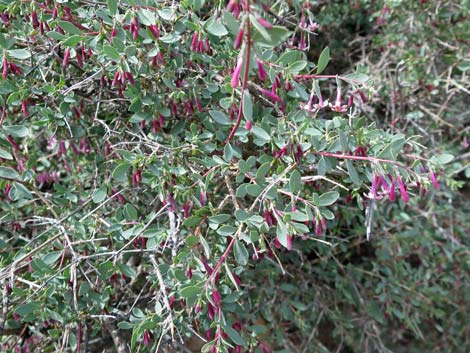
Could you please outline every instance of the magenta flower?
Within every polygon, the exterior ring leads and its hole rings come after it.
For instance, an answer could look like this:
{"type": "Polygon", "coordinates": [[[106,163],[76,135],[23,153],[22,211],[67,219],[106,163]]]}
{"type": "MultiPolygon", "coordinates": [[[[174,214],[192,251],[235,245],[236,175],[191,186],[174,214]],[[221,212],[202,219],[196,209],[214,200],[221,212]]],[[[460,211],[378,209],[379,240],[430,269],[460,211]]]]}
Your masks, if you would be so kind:
{"type": "Polygon", "coordinates": [[[64,68],[68,66],[69,58],[70,60],[70,48],[67,48],[65,51],[62,65],[64,68]]]}
{"type": "Polygon", "coordinates": [[[398,176],[397,181],[398,182],[401,195],[402,200],[406,203],[409,201],[409,197],[406,190],[406,187],[402,180],[401,176],[398,176]]]}
{"type": "Polygon", "coordinates": [[[221,302],[221,296],[217,289],[214,288],[212,291],[212,299],[216,307],[216,308],[220,308],[221,302]]]}
{"type": "Polygon", "coordinates": [[[257,59],[256,62],[257,62],[258,72],[258,76],[262,82],[263,81],[266,79],[267,75],[265,70],[261,61],[257,59]]]}
{"type": "Polygon", "coordinates": [[[262,25],[263,27],[267,29],[271,29],[273,27],[272,24],[263,18],[262,17],[258,17],[257,19],[258,23],[262,25]]]}
{"type": "Polygon", "coordinates": [[[440,187],[436,177],[433,171],[430,169],[429,173],[430,175],[430,179],[435,189],[438,190],[440,189],[440,187]]]}
{"type": "Polygon", "coordinates": [[[260,90],[262,94],[262,95],[271,100],[275,102],[276,102],[280,101],[280,97],[276,94],[270,90],[262,88],[260,90]]]}
{"type": "Polygon", "coordinates": [[[242,66],[243,62],[241,58],[240,57],[237,61],[237,64],[234,70],[231,81],[231,84],[233,88],[237,88],[239,84],[239,79],[242,66]]]}
{"type": "Polygon", "coordinates": [[[337,89],[337,95],[336,100],[334,105],[330,103],[329,106],[332,111],[339,112],[344,112],[348,110],[348,106],[346,105],[342,105],[341,94],[341,90],[339,86],[337,89]]]}
{"type": "Polygon", "coordinates": [[[247,121],[245,125],[245,129],[248,131],[250,131],[252,128],[252,121],[247,121]]]}
{"type": "Polygon", "coordinates": [[[192,39],[191,46],[192,47],[190,47],[192,51],[197,51],[198,39],[198,34],[199,33],[195,32],[192,39]]]}
{"type": "Polygon", "coordinates": [[[155,39],[158,39],[160,35],[160,33],[158,27],[154,24],[153,24],[149,26],[149,29],[152,34],[153,35],[155,39]]]}
{"type": "Polygon", "coordinates": [[[236,37],[234,44],[234,49],[239,49],[241,45],[243,39],[244,33],[243,29],[240,29],[236,37]]]}

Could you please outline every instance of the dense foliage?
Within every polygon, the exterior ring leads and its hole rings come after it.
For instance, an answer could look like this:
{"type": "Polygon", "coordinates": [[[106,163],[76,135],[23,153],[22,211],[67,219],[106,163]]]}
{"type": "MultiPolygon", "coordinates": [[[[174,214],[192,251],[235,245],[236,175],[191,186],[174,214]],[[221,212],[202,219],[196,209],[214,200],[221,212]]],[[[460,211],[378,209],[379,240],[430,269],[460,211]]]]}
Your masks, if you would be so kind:
{"type": "Polygon", "coordinates": [[[4,1],[0,1],[2,72],[0,84],[0,287],[2,291],[0,337],[1,352],[278,352],[468,352],[470,270],[468,201],[463,195],[470,174],[469,101],[469,2],[393,1],[374,3],[367,1],[184,1],[125,0],[91,1],[4,1]]]}

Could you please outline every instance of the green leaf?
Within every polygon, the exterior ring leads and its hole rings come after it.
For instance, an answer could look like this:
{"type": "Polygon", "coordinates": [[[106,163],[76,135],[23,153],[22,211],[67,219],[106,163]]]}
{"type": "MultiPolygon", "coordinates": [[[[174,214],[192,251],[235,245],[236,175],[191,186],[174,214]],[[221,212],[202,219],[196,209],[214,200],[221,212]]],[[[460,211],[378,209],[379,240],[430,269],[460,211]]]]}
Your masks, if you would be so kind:
{"type": "Polygon", "coordinates": [[[276,235],[277,233],[277,237],[282,246],[283,246],[287,248],[288,246],[287,241],[287,237],[288,233],[286,225],[281,221],[278,221],[276,235]]]}
{"type": "Polygon", "coordinates": [[[431,158],[431,160],[433,163],[437,163],[442,165],[450,163],[454,158],[454,156],[450,154],[445,153],[431,158]]]}
{"type": "Polygon", "coordinates": [[[103,47],[103,51],[105,55],[109,58],[113,60],[118,61],[120,60],[120,53],[113,47],[109,45],[104,45],[103,47]]]}
{"type": "Polygon", "coordinates": [[[301,190],[302,186],[301,176],[300,172],[297,169],[292,172],[289,183],[289,187],[292,193],[295,193],[301,190]]]}
{"type": "Polygon", "coordinates": [[[222,125],[231,125],[231,122],[227,116],[223,113],[217,110],[212,110],[208,112],[212,118],[217,124],[222,125]]]}
{"type": "Polygon", "coordinates": [[[253,106],[251,96],[247,89],[244,93],[242,103],[243,114],[246,120],[248,121],[252,121],[253,115],[253,106]]]}
{"type": "Polygon", "coordinates": [[[69,37],[62,42],[62,45],[68,47],[75,47],[77,44],[86,39],[85,37],[78,35],[73,35],[69,37]]]}
{"type": "Polygon", "coordinates": [[[336,191],[330,191],[321,195],[319,198],[318,206],[329,206],[336,202],[337,201],[339,197],[339,193],[336,191]]]}
{"type": "Polygon", "coordinates": [[[221,214],[217,215],[209,217],[209,221],[213,223],[218,224],[226,223],[231,217],[231,215],[229,214],[221,214]]]}
{"type": "Polygon", "coordinates": [[[189,286],[182,288],[180,292],[181,296],[182,296],[187,299],[198,296],[201,294],[202,288],[200,285],[192,285],[190,286],[189,286]]]}
{"type": "Polygon", "coordinates": [[[217,234],[224,236],[228,236],[233,235],[236,233],[237,229],[236,227],[228,225],[224,225],[226,226],[223,226],[217,230],[217,234]]]}
{"type": "Polygon", "coordinates": [[[266,47],[271,48],[278,47],[281,43],[289,38],[291,34],[289,30],[284,27],[280,26],[273,26],[269,31],[270,39],[265,38],[259,31],[255,31],[253,35],[253,40],[257,45],[266,47]]]}
{"type": "Polygon", "coordinates": [[[130,170],[131,164],[129,163],[122,163],[118,165],[117,165],[113,171],[112,173],[112,177],[117,180],[122,182],[126,182],[128,178],[127,175],[129,168],[130,170]]]}
{"type": "Polygon", "coordinates": [[[10,49],[12,50],[8,50],[8,52],[9,56],[17,59],[22,60],[30,58],[32,55],[30,51],[26,49],[10,49]]]}
{"type": "Polygon", "coordinates": [[[141,8],[137,11],[137,15],[140,22],[146,26],[148,26],[156,24],[156,18],[155,13],[149,10],[141,8]]]}
{"type": "Polygon", "coordinates": [[[71,23],[66,21],[58,21],[57,24],[66,32],[70,34],[73,34],[78,35],[82,34],[81,30],[71,23]]]}
{"type": "Polygon", "coordinates": [[[219,21],[221,20],[217,20],[213,21],[210,21],[207,27],[207,31],[211,34],[220,37],[224,36],[228,34],[228,32],[224,25],[219,21]]]}
{"type": "Polygon", "coordinates": [[[236,330],[229,326],[224,326],[224,331],[236,345],[244,346],[246,343],[245,341],[236,330]]]}
{"type": "Polygon", "coordinates": [[[248,260],[249,255],[247,250],[243,244],[238,240],[236,240],[234,245],[234,249],[235,259],[239,265],[243,266],[247,266],[248,260]]]}
{"type": "Polygon", "coordinates": [[[118,11],[117,0],[107,0],[107,3],[110,14],[114,16],[115,15],[119,12],[118,11]]]}
{"type": "Polygon", "coordinates": [[[45,255],[42,259],[42,261],[48,265],[52,265],[53,264],[61,257],[63,252],[61,251],[54,251],[45,255]]]}
{"type": "Polygon", "coordinates": [[[11,125],[9,126],[3,126],[3,128],[8,134],[14,136],[12,137],[17,137],[22,138],[28,135],[29,131],[30,130],[26,127],[22,125],[11,125]]]}
{"type": "Polygon", "coordinates": [[[15,312],[17,314],[21,316],[25,316],[30,314],[39,309],[42,307],[42,302],[38,301],[33,301],[28,303],[19,305],[16,309],[15,312]]]}
{"type": "Polygon", "coordinates": [[[0,158],[2,158],[8,160],[13,160],[13,156],[7,151],[0,148],[0,158]]]}
{"type": "Polygon", "coordinates": [[[359,186],[360,184],[361,186],[361,181],[357,172],[351,160],[346,160],[346,164],[348,172],[348,174],[354,184],[359,186]]]}
{"type": "Polygon", "coordinates": [[[326,47],[321,53],[319,58],[317,66],[317,70],[316,74],[320,74],[326,67],[327,66],[330,59],[330,51],[328,47],[326,47]]]}
{"type": "Polygon", "coordinates": [[[105,199],[107,195],[107,187],[104,183],[103,185],[102,185],[95,191],[92,197],[94,203],[100,203],[105,200],[105,199]]]}
{"type": "Polygon", "coordinates": [[[6,167],[0,166],[0,178],[2,178],[14,180],[20,180],[20,176],[17,171],[9,167],[6,167]]]}
{"type": "Polygon", "coordinates": [[[251,131],[255,136],[263,140],[268,141],[272,138],[271,137],[265,130],[260,127],[254,126],[251,131]]]}

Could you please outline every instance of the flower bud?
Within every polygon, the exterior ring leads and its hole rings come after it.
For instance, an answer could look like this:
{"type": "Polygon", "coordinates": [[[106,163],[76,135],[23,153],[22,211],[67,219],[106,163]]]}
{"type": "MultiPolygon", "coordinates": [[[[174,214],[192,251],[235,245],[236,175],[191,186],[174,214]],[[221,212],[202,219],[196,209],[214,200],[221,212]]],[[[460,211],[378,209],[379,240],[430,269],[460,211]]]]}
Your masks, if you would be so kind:
{"type": "Polygon", "coordinates": [[[435,189],[438,190],[440,189],[440,187],[436,177],[433,171],[430,169],[429,173],[430,175],[430,179],[435,189]]]}
{"type": "Polygon", "coordinates": [[[250,131],[252,128],[252,121],[247,121],[245,125],[245,129],[248,131],[250,131]]]}
{"type": "Polygon", "coordinates": [[[243,39],[244,33],[243,29],[240,29],[238,33],[234,42],[234,49],[239,49],[241,45],[243,39]]]}
{"type": "Polygon", "coordinates": [[[258,76],[261,81],[264,81],[266,79],[267,75],[265,70],[261,61],[257,59],[256,61],[257,61],[258,72],[258,76]]]}
{"type": "Polygon", "coordinates": [[[401,176],[400,175],[397,179],[399,186],[400,191],[402,200],[406,203],[409,201],[409,197],[406,190],[406,187],[402,180],[401,176]]]}
{"type": "Polygon", "coordinates": [[[62,65],[64,68],[68,66],[69,58],[70,60],[70,48],[67,48],[65,51],[62,65]]]}
{"type": "Polygon", "coordinates": [[[234,70],[231,81],[231,84],[233,88],[237,88],[239,84],[239,79],[242,66],[243,62],[241,58],[240,57],[237,61],[237,64],[234,70]]]}
{"type": "Polygon", "coordinates": [[[262,25],[263,27],[267,29],[271,29],[272,28],[272,24],[263,18],[262,17],[258,17],[257,19],[258,23],[262,25]]]}

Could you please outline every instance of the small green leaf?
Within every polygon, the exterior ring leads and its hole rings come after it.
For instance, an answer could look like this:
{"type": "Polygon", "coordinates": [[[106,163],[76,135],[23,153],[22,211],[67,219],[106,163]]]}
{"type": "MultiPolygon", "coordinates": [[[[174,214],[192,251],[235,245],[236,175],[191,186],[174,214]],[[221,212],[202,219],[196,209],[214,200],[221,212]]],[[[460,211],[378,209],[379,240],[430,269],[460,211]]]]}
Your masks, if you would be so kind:
{"type": "Polygon", "coordinates": [[[286,225],[283,222],[279,221],[277,225],[277,232],[276,230],[277,237],[282,246],[286,247],[287,248],[288,246],[287,241],[287,237],[288,233],[286,225]]]}
{"type": "Polygon", "coordinates": [[[107,195],[107,187],[104,183],[103,185],[102,185],[95,191],[92,197],[94,203],[100,203],[105,200],[105,199],[107,195]]]}
{"type": "Polygon", "coordinates": [[[6,167],[0,166],[0,178],[2,178],[14,180],[20,180],[20,176],[17,171],[9,167],[6,167]]]}
{"type": "Polygon", "coordinates": [[[231,125],[231,122],[227,116],[223,113],[217,110],[212,110],[208,112],[212,118],[217,124],[222,125],[231,125]]]}
{"type": "Polygon", "coordinates": [[[118,13],[117,0],[107,0],[107,3],[109,11],[112,16],[116,15],[118,13]]]}
{"type": "Polygon", "coordinates": [[[69,37],[62,42],[62,45],[68,47],[74,47],[83,40],[85,39],[85,37],[78,35],[73,35],[69,37]]]}
{"type": "Polygon", "coordinates": [[[127,181],[127,173],[131,166],[130,163],[122,163],[118,165],[117,165],[113,171],[112,173],[112,177],[117,180],[123,182],[127,181]]]}
{"type": "Polygon", "coordinates": [[[14,136],[12,137],[17,137],[22,138],[28,135],[29,131],[30,130],[26,127],[22,125],[11,125],[9,126],[3,126],[3,128],[8,134],[14,136]]]}
{"type": "Polygon", "coordinates": [[[336,191],[329,191],[319,196],[318,206],[329,206],[336,202],[339,197],[339,193],[336,191]]]}
{"type": "Polygon", "coordinates": [[[357,172],[351,160],[347,160],[346,163],[348,174],[354,184],[359,186],[360,184],[361,186],[361,181],[357,172]]]}
{"type": "Polygon", "coordinates": [[[301,177],[300,173],[297,169],[292,172],[289,183],[289,187],[292,193],[295,193],[301,190],[302,186],[301,177]]]}
{"type": "Polygon", "coordinates": [[[58,21],[57,24],[66,32],[70,34],[78,35],[82,34],[81,30],[71,23],[66,21],[58,21]]]}
{"type": "Polygon", "coordinates": [[[224,25],[219,21],[221,20],[214,20],[216,21],[211,21],[207,27],[207,31],[211,34],[220,37],[224,36],[228,34],[228,32],[224,25]]]}
{"type": "Polygon", "coordinates": [[[327,66],[330,59],[330,51],[328,47],[326,47],[321,53],[318,61],[317,68],[317,74],[320,74],[326,67],[327,66]]]}
{"type": "Polygon", "coordinates": [[[231,217],[231,215],[229,214],[221,214],[217,215],[209,217],[209,221],[213,223],[218,224],[226,223],[231,217]]]}
{"type": "Polygon", "coordinates": [[[187,299],[192,297],[196,297],[200,295],[202,290],[201,286],[197,285],[193,285],[189,286],[182,288],[180,293],[183,297],[187,299]]]}
{"type": "Polygon", "coordinates": [[[21,316],[25,316],[30,314],[39,309],[42,307],[42,303],[39,301],[33,301],[28,303],[19,305],[14,312],[21,316]]]}
{"type": "Polygon", "coordinates": [[[242,104],[243,114],[246,120],[248,121],[252,121],[253,115],[253,106],[251,96],[247,89],[244,93],[243,98],[242,104]]]}
{"type": "Polygon", "coordinates": [[[224,331],[236,345],[243,346],[247,343],[245,341],[236,330],[229,326],[225,326],[224,329],[224,331]]]}
{"type": "Polygon", "coordinates": [[[32,56],[31,52],[26,49],[10,49],[12,50],[8,50],[8,52],[9,56],[17,59],[22,60],[30,58],[32,56]]]}
{"type": "Polygon", "coordinates": [[[249,255],[247,250],[243,244],[238,240],[236,240],[234,245],[234,249],[235,259],[239,265],[244,266],[246,266],[248,262],[248,257],[249,255]]]}
{"type": "Polygon", "coordinates": [[[113,60],[119,61],[120,59],[120,53],[113,47],[109,45],[104,45],[103,47],[103,51],[105,55],[109,58],[113,60]]]}
{"type": "Polygon", "coordinates": [[[251,131],[255,136],[263,140],[268,141],[272,138],[271,137],[265,130],[260,127],[254,126],[251,131]]]}
{"type": "Polygon", "coordinates": [[[2,158],[8,160],[13,160],[13,156],[7,151],[0,148],[0,158],[2,158]]]}
{"type": "Polygon", "coordinates": [[[224,225],[226,226],[223,226],[217,230],[217,234],[224,236],[228,236],[233,235],[236,233],[237,229],[236,227],[228,225],[224,225]]]}

